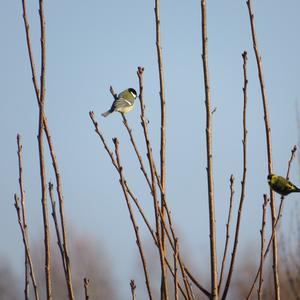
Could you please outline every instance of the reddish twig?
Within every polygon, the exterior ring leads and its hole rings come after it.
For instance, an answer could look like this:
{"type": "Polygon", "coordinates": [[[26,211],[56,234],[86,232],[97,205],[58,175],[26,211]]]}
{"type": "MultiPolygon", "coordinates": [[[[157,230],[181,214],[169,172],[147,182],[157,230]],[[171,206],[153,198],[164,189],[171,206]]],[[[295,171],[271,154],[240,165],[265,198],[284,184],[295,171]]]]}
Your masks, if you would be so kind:
{"type": "Polygon", "coordinates": [[[220,294],[220,290],[222,283],[223,275],[225,267],[225,265],[227,254],[228,247],[229,243],[230,233],[230,227],[232,212],[233,205],[234,187],[234,177],[235,176],[231,175],[230,180],[230,197],[229,206],[228,217],[226,227],[226,237],[223,255],[221,268],[220,275],[219,283],[218,288],[220,294]]]}
{"type": "Polygon", "coordinates": [[[210,239],[210,249],[211,281],[211,299],[215,300],[219,299],[218,292],[217,260],[216,239],[216,230],[215,209],[214,190],[212,148],[212,118],[211,99],[210,86],[208,64],[208,46],[207,27],[206,4],[206,0],[201,0],[202,29],[202,51],[203,69],[204,79],[205,95],[206,117],[206,139],[207,161],[207,170],[208,192],[209,217],[210,239]]]}
{"type": "MultiPolygon", "coordinates": [[[[258,74],[260,85],[263,105],[266,137],[267,146],[268,166],[268,173],[272,175],[272,163],[272,154],[271,131],[269,117],[268,107],[268,103],[264,80],[262,63],[262,59],[258,49],[255,28],[254,20],[254,16],[252,8],[252,1],[250,0],[245,1],[247,4],[250,20],[252,38],[254,51],[255,53],[258,70],[258,74]]],[[[275,294],[275,299],[278,300],[280,299],[280,286],[278,270],[278,249],[277,236],[276,231],[274,233],[273,249],[273,275],[275,294]]],[[[276,230],[276,225],[275,227],[276,219],[276,205],[275,200],[274,193],[270,188],[270,200],[272,223],[272,229],[276,230]]]]}
{"type": "Polygon", "coordinates": [[[243,61],[243,65],[244,81],[243,92],[244,96],[243,103],[244,101],[243,110],[243,142],[242,140],[243,146],[243,176],[241,184],[241,192],[238,212],[235,233],[235,237],[233,247],[229,270],[225,286],[222,297],[222,300],[225,300],[228,292],[231,281],[237,250],[239,234],[240,229],[240,225],[242,214],[243,205],[245,197],[246,180],[247,170],[247,120],[246,116],[247,108],[247,87],[248,83],[247,74],[247,53],[246,51],[242,53],[243,61]]]}

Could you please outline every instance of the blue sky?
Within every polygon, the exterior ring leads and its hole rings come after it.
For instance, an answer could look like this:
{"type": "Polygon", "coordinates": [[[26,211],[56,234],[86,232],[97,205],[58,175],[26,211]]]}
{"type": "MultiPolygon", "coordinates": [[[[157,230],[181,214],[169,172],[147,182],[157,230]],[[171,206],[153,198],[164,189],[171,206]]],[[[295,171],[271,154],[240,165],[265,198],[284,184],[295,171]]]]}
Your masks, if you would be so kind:
{"type": "MultiPolygon", "coordinates": [[[[117,92],[129,87],[139,88],[136,73],[137,66],[144,66],[144,91],[155,157],[159,158],[159,87],[155,41],[154,5],[153,1],[66,1],[46,1],[47,51],[46,111],[62,176],[67,220],[71,229],[94,237],[102,243],[121,272],[117,272],[121,287],[126,290],[129,280],[133,276],[138,253],[128,214],[115,171],[96,135],[88,115],[89,110],[94,111],[109,142],[115,136],[119,137],[123,163],[129,183],[151,217],[152,209],[148,190],[141,177],[138,165],[119,115],[115,113],[105,120],[99,115],[111,105],[110,84],[117,92]]],[[[242,112],[243,102],[242,51],[248,51],[248,181],[239,248],[243,251],[251,246],[258,251],[261,216],[262,194],[268,191],[265,135],[262,106],[256,64],[252,46],[248,13],[245,1],[208,1],[209,62],[213,107],[218,107],[213,117],[213,146],[218,243],[218,254],[222,254],[228,206],[230,174],[234,174],[236,181],[235,209],[238,203],[242,170],[242,112]]],[[[200,1],[166,1],[161,4],[161,27],[167,108],[167,187],[169,204],[182,242],[202,269],[207,267],[209,251],[207,194],[206,186],[205,113],[201,54],[201,26],[200,1]]],[[[13,193],[18,191],[18,176],[16,148],[16,133],[22,134],[24,151],[24,170],[29,226],[32,241],[42,238],[37,136],[38,111],[33,89],[25,39],[21,1],[6,1],[1,2],[0,17],[1,52],[0,127],[1,144],[0,157],[0,232],[3,242],[0,254],[10,260],[15,270],[22,270],[23,253],[20,234],[13,205],[13,193]]],[[[285,174],[291,148],[297,141],[296,118],[296,103],[299,98],[300,43],[298,38],[300,23],[298,15],[300,4],[295,0],[289,0],[284,3],[269,1],[254,2],[257,35],[263,62],[272,131],[274,170],[280,174],[285,174]]],[[[39,29],[37,4],[29,0],[28,7],[34,52],[39,71],[39,29]]],[[[128,115],[128,120],[135,133],[138,144],[145,154],[138,107],[128,115]]],[[[298,196],[291,195],[285,206],[284,219],[288,218],[298,196]]],[[[295,182],[299,181],[297,164],[292,167],[291,179],[295,182]]],[[[48,180],[54,180],[49,157],[48,180]]],[[[282,231],[289,230],[283,220],[282,231]]],[[[145,231],[143,239],[150,239],[145,231]]]]}

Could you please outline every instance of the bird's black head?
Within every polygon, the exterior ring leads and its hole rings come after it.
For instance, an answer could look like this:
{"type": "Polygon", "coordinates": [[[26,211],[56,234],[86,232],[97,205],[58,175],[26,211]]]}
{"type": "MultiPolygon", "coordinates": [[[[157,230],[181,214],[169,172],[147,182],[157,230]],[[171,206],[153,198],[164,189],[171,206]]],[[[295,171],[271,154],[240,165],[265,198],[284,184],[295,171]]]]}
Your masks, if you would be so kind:
{"type": "Polygon", "coordinates": [[[131,88],[130,88],[127,90],[135,96],[133,97],[137,97],[137,93],[135,89],[131,88]]]}

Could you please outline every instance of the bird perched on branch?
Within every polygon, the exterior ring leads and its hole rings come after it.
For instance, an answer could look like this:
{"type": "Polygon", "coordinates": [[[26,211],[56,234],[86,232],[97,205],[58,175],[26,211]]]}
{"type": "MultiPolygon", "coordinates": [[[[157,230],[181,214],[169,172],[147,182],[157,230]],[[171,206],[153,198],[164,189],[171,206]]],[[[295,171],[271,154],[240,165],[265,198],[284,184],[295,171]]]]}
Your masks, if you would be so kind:
{"type": "Polygon", "coordinates": [[[103,117],[107,117],[110,114],[116,111],[122,113],[126,113],[132,110],[134,106],[135,100],[137,96],[137,92],[132,88],[128,88],[120,93],[121,94],[118,94],[110,109],[102,114],[103,117]]]}
{"type": "Polygon", "coordinates": [[[269,186],[270,184],[271,189],[280,194],[284,196],[294,192],[300,192],[300,189],[288,180],[281,176],[280,176],[273,174],[269,174],[267,178],[268,180],[269,186]]]}

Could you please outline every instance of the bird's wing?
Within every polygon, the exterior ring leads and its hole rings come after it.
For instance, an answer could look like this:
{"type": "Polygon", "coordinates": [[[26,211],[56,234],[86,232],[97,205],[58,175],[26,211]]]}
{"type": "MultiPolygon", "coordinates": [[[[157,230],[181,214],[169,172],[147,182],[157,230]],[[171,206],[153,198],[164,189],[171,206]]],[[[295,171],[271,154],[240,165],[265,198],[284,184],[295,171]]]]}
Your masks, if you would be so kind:
{"type": "Polygon", "coordinates": [[[115,100],[113,104],[113,107],[116,108],[116,107],[119,108],[128,107],[133,105],[133,103],[129,100],[122,98],[118,98],[120,99],[115,100]]]}

